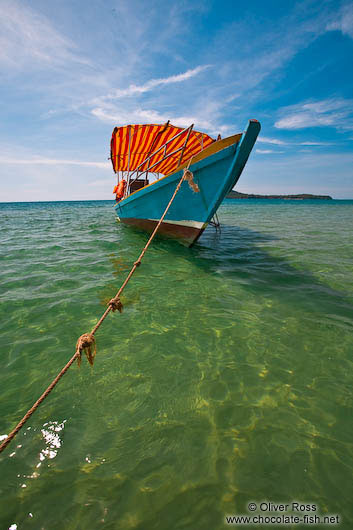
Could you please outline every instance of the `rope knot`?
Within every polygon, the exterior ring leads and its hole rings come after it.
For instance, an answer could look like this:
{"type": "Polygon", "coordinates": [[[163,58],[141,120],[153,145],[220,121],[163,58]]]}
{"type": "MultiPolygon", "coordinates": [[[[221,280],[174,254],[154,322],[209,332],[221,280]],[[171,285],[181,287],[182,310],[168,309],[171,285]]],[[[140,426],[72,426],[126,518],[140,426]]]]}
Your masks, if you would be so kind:
{"type": "Polygon", "coordinates": [[[77,357],[78,366],[81,366],[81,361],[82,351],[84,351],[86,355],[88,361],[91,366],[93,366],[94,359],[96,354],[96,343],[94,335],[90,333],[86,333],[81,335],[78,340],[76,346],[76,350],[79,354],[77,357]],[[93,347],[94,349],[92,353],[93,347]]]}
{"type": "Polygon", "coordinates": [[[193,174],[189,169],[185,168],[184,171],[184,178],[187,180],[190,187],[194,192],[199,192],[200,190],[198,185],[194,182],[193,178],[193,174]]]}
{"type": "Polygon", "coordinates": [[[121,314],[123,311],[123,305],[120,299],[121,298],[112,298],[108,304],[110,307],[111,305],[111,309],[114,313],[117,309],[121,314]]]}

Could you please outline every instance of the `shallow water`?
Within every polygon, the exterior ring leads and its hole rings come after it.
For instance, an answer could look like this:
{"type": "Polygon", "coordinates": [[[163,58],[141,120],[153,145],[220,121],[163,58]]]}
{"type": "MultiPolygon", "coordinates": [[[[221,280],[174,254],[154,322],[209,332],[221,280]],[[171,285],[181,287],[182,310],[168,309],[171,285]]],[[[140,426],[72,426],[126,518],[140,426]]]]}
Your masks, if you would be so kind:
{"type": "MultiPolygon", "coordinates": [[[[225,514],[248,513],[248,501],[316,503],[320,514],[341,514],[343,528],[352,528],[353,412],[352,388],[353,300],[353,201],[296,201],[226,200],[220,209],[221,235],[209,228],[191,250],[167,239],[156,239],[123,295],[124,313],[110,315],[97,333],[98,354],[92,369],[84,358],[80,369],[74,365],[0,458],[0,528],[37,529],[225,529],[225,514]]],[[[83,202],[0,204],[1,266],[0,329],[1,373],[0,436],[8,433],[73,354],[77,337],[91,329],[117,290],[146,241],[146,235],[116,223],[111,202],[83,202]]]]}

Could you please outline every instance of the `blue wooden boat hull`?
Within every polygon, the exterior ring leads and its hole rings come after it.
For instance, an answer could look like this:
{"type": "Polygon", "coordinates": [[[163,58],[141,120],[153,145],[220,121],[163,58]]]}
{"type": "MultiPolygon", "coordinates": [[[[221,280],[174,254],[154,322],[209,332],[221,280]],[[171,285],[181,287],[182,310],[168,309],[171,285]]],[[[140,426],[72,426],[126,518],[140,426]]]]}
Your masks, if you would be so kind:
{"type": "MultiPolygon", "coordinates": [[[[199,192],[195,192],[186,180],[183,183],[159,229],[159,233],[173,237],[190,246],[197,240],[212,218],[226,195],[236,184],[242,172],[260,130],[260,123],[252,119],[238,143],[225,148],[191,165],[190,170],[193,174],[193,179],[199,188],[199,192]]],[[[120,221],[150,232],[154,229],[162,215],[182,175],[183,169],[173,174],[166,176],[135,192],[116,204],[115,209],[120,221]]]]}

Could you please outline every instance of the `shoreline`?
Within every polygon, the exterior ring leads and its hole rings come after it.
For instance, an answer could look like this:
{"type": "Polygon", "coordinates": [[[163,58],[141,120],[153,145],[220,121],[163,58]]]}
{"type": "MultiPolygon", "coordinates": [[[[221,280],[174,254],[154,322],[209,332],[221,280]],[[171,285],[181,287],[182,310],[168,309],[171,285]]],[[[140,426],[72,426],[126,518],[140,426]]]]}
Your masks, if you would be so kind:
{"type": "Polygon", "coordinates": [[[273,199],[296,200],[306,200],[310,199],[323,200],[333,200],[332,196],[326,195],[303,194],[283,195],[268,195],[248,194],[242,193],[233,190],[227,194],[225,198],[238,199],[273,199]]]}

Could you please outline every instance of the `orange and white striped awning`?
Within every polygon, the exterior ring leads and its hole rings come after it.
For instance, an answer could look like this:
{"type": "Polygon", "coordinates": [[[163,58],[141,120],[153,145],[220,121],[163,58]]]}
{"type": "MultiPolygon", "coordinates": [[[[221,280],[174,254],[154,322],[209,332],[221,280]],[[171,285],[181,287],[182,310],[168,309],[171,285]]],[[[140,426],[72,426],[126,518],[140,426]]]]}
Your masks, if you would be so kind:
{"type": "MultiPolygon", "coordinates": [[[[177,134],[182,132],[185,129],[168,124],[161,124],[129,125],[116,128],[113,130],[111,142],[111,158],[114,171],[132,171],[138,167],[144,160],[177,134]]],[[[181,164],[215,141],[211,137],[204,133],[192,130],[190,135],[182,157],[181,164]]],[[[163,161],[164,149],[162,149],[150,160],[150,166],[161,160],[151,171],[166,175],[171,173],[177,169],[180,160],[181,150],[163,161]]],[[[187,130],[167,145],[167,154],[170,153],[183,146],[188,133],[187,130]]],[[[145,166],[141,169],[148,169],[145,166]]]]}

